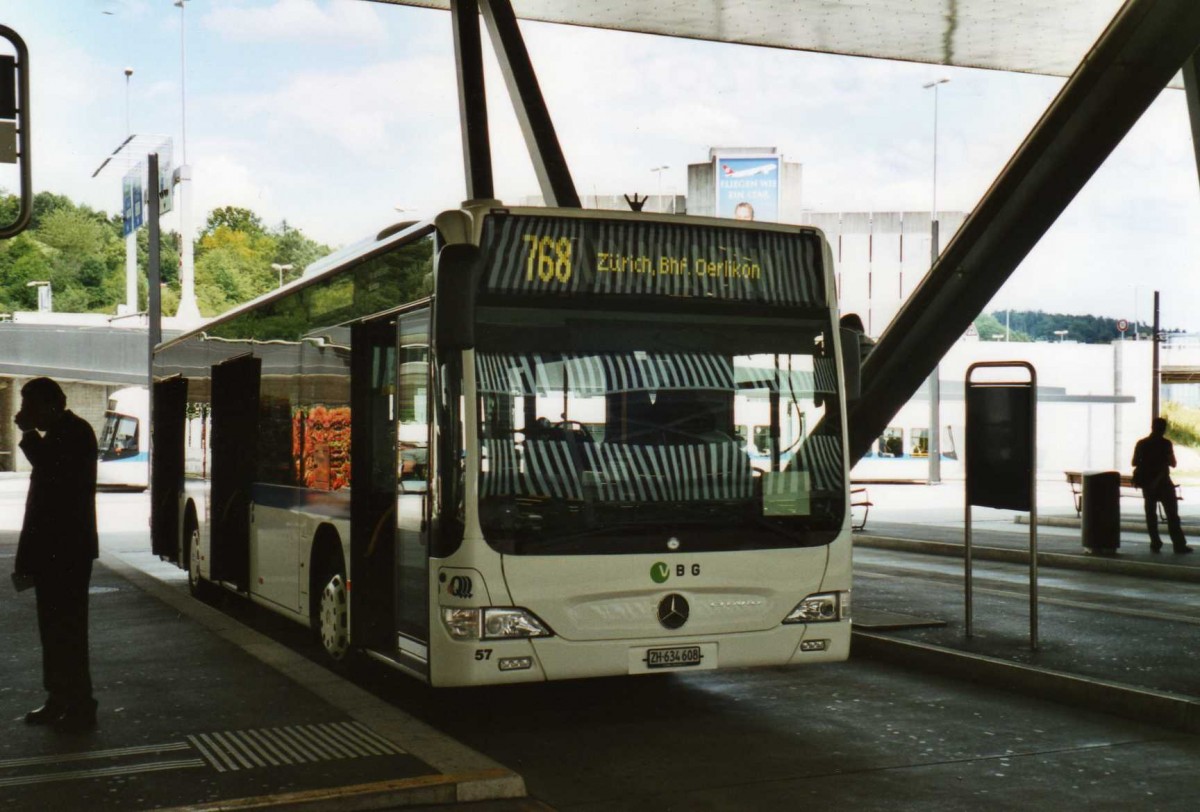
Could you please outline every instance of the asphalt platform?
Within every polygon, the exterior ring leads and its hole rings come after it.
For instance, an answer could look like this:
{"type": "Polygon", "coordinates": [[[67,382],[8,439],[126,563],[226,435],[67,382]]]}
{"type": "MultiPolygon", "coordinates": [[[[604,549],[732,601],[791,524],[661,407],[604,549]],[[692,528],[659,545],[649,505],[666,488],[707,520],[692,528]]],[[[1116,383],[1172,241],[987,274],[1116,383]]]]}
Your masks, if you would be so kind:
{"type": "Polygon", "coordinates": [[[865,529],[855,534],[854,640],[852,656],[886,660],[1193,733],[1200,732],[1200,525],[1184,515],[1184,530],[1197,553],[1175,555],[1163,526],[1164,549],[1153,554],[1138,501],[1123,506],[1119,549],[1106,555],[1084,548],[1080,523],[1063,484],[1048,481],[1039,486],[1038,569],[1037,649],[1032,647],[1028,514],[972,508],[974,578],[971,636],[966,627],[962,482],[941,485],[868,485],[874,507],[865,529]]]}
{"type": "MultiPolygon", "coordinates": [[[[0,741],[0,807],[24,809],[247,809],[251,808],[374,809],[494,801],[497,809],[527,808],[501,800],[525,797],[524,781],[518,775],[363,690],[349,680],[253,628],[229,611],[190,598],[184,573],[145,552],[145,531],[117,531],[101,510],[102,554],[93,571],[90,600],[90,654],[95,696],[99,703],[97,728],[77,734],[24,724],[23,715],[43,701],[34,593],[0,589],[0,608],[6,620],[0,628],[0,723],[8,726],[0,741]]],[[[8,498],[0,520],[0,573],[11,571],[17,535],[8,498]]]]}

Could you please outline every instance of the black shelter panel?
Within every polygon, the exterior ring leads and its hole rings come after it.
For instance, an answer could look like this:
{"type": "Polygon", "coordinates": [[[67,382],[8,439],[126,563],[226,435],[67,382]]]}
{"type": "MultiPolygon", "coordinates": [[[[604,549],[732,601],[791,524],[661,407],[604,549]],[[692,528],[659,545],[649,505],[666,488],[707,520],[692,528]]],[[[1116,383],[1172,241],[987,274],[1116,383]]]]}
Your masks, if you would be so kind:
{"type": "Polygon", "coordinates": [[[971,505],[1026,511],[1031,509],[1035,446],[1033,438],[1033,387],[1026,385],[968,385],[966,392],[966,480],[967,502],[971,505]]]}
{"type": "Polygon", "coordinates": [[[179,539],[180,499],[183,485],[185,458],[185,437],[187,394],[187,379],[176,377],[154,383],[152,395],[151,424],[152,449],[150,486],[151,490],[151,532],[153,553],[180,563],[179,539]]]}
{"type": "Polygon", "coordinates": [[[234,583],[245,591],[249,586],[250,490],[255,464],[254,456],[258,425],[261,359],[250,355],[243,355],[212,367],[212,389],[211,446],[212,450],[210,522],[211,532],[210,556],[212,579],[234,583]]]}
{"type": "Polygon", "coordinates": [[[353,484],[351,488],[351,597],[352,639],[360,646],[371,648],[386,646],[394,635],[395,601],[394,588],[397,488],[397,443],[395,414],[397,389],[396,323],[393,318],[355,325],[351,334],[351,457],[353,465],[353,484]]]}

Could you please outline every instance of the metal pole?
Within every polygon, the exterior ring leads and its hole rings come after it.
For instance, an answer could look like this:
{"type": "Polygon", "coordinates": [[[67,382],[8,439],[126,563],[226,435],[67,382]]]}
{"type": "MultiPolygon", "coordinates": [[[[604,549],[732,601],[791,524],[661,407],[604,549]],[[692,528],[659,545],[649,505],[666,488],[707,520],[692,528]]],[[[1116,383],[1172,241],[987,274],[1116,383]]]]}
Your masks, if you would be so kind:
{"type": "MultiPolygon", "coordinates": [[[[927,446],[928,474],[928,484],[932,485],[941,483],[940,468],[940,364],[936,364],[928,377],[929,407],[929,434],[927,446]]],[[[931,214],[931,248],[930,265],[931,269],[937,264],[939,253],[939,222],[937,216],[937,203],[936,199],[937,181],[938,114],[939,86],[950,80],[944,78],[922,86],[926,89],[932,88],[934,92],[933,147],[932,193],[931,214]]]]}
{"type": "Polygon", "coordinates": [[[127,137],[132,134],[131,128],[130,109],[130,80],[133,73],[133,69],[128,67],[124,69],[124,73],[126,80],[126,111],[127,137]]]}
{"type": "Polygon", "coordinates": [[[965,538],[964,571],[965,621],[965,633],[968,638],[973,637],[973,561],[972,514],[969,496],[965,501],[965,538]]]}
{"type": "Polygon", "coordinates": [[[1025,364],[1030,376],[1030,445],[1031,459],[1029,488],[1030,494],[1030,631],[1031,650],[1039,650],[1038,621],[1038,580],[1037,501],[1037,385],[1036,371],[1031,365],[1025,364]]]}
{"type": "Polygon", "coordinates": [[[186,139],[186,49],[185,26],[185,5],[188,0],[176,0],[175,5],[181,9],[180,26],[181,81],[181,164],[187,165],[186,139]]]}
{"type": "Polygon", "coordinates": [[[1154,291],[1152,347],[1152,419],[1160,416],[1160,344],[1161,340],[1160,331],[1160,295],[1158,290],[1154,291]]]}
{"type": "MultiPolygon", "coordinates": [[[[929,402],[928,474],[928,484],[932,485],[941,483],[940,472],[940,363],[935,365],[928,379],[929,402]]],[[[939,233],[938,222],[934,219],[931,224],[931,267],[936,264],[938,252],[939,233]]]]}
{"type": "MultiPolygon", "coordinates": [[[[147,367],[147,385],[151,398],[154,391],[154,350],[157,344],[161,342],[161,299],[160,246],[160,209],[159,157],[157,153],[150,153],[148,157],[149,179],[148,188],[154,191],[148,197],[148,314],[147,328],[148,344],[147,367]]],[[[151,439],[152,432],[146,432],[145,437],[149,455],[153,454],[151,439]]]]}

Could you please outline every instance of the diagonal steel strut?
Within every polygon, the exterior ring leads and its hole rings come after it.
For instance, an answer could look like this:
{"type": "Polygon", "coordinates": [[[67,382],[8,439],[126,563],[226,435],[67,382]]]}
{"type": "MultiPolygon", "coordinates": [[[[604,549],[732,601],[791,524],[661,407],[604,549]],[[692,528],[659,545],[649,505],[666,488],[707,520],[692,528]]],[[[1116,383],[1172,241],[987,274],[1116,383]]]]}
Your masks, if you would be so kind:
{"type": "Polygon", "coordinates": [[[1194,0],[1128,0],[1037,123],[927,276],[889,326],[864,364],[862,395],[849,410],[850,462],[855,463],[984,307],[1200,44],[1200,4],[1194,0]]]}

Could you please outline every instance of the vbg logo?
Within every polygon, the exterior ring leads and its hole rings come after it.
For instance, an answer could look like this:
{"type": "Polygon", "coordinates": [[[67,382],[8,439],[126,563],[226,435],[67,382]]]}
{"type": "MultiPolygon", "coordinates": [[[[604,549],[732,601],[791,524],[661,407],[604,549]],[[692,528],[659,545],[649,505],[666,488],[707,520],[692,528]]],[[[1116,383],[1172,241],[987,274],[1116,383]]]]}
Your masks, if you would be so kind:
{"type": "Polygon", "coordinates": [[[450,579],[447,590],[449,595],[459,598],[469,599],[473,597],[473,586],[472,579],[467,576],[457,575],[450,579]]]}
{"type": "Polygon", "coordinates": [[[663,562],[657,562],[651,566],[650,575],[654,583],[662,584],[668,580],[670,573],[670,569],[669,565],[663,562]]]}

